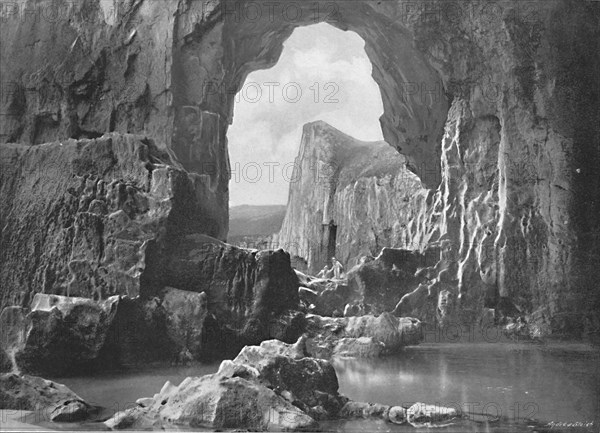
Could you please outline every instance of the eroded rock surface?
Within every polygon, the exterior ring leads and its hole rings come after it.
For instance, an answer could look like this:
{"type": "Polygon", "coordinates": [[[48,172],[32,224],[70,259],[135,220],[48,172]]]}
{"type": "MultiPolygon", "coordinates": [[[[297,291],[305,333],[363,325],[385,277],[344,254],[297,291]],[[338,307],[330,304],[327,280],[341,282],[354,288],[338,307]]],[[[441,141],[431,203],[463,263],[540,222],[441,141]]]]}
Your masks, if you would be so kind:
{"type": "Polygon", "coordinates": [[[3,349],[25,346],[18,358],[23,370],[85,368],[93,365],[109,367],[137,362],[145,356],[150,360],[176,359],[182,361],[226,353],[235,354],[245,345],[278,336],[292,342],[302,333],[293,331],[291,310],[298,308],[297,278],[290,266],[290,255],[281,250],[259,252],[233,247],[211,236],[218,234],[212,218],[207,216],[206,183],[203,177],[186,171],[164,151],[160,151],[152,141],[140,136],[108,134],[96,139],[70,140],[35,146],[2,144],[0,179],[2,243],[0,254],[0,307],[5,307],[3,318],[20,330],[10,342],[3,340],[3,349]],[[113,355],[109,355],[107,337],[111,344],[122,347],[113,355]],[[160,338],[150,345],[154,331],[160,338]],[[61,350],[66,358],[61,362],[61,350]]]}
{"type": "Polygon", "coordinates": [[[34,294],[39,292],[91,298],[101,300],[113,295],[150,295],[156,287],[155,268],[162,265],[175,237],[200,231],[215,235],[203,209],[202,178],[196,175],[190,175],[150,140],[139,136],[111,134],[94,140],[68,140],[37,146],[4,144],[1,149],[0,217],[2,224],[2,248],[0,252],[0,305],[28,305],[34,294]]]}

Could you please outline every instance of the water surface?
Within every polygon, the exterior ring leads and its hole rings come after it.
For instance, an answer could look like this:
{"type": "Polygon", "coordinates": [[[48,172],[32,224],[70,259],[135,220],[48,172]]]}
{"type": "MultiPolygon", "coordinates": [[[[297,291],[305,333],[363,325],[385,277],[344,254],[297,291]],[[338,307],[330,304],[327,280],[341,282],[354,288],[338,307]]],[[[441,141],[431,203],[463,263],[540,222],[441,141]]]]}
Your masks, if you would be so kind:
{"type": "MultiPolygon", "coordinates": [[[[338,375],[341,393],[354,400],[406,406],[418,401],[456,407],[469,414],[470,421],[497,418],[501,420],[492,423],[468,422],[430,431],[487,431],[500,432],[523,431],[587,431],[600,432],[600,351],[584,345],[570,344],[547,344],[484,343],[450,344],[428,343],[406,349],[396,356],[376,359],[355,359],[335,360],[334,365],[338,375]]],[[[104,407],[104,416],[132,406],[139,397],[150,397],[160,390],[166,380],[178,385],[186,376],[196,376],[217,372],[218,364],[183,367],[151,368],[115,374],[102,374],[91,377],[53,378],[68,386],[90,403],[104,407]]],[[[381,422],[362,420],[358,421],[322,423],[324,429],[342,431],[417,431],[410,426],[397,426],[381,422]]]]}
{"type": "MultiPolygon", "coordinates": [[[[501,421],[491,424],[479,424],[450,428],[459,430],[520,431],[600,431],[600,352],[585,345],[569,344],[551,344],[471,343],[467,344],[428,344],[407,348],[399,356],[368,360],[336,360],[334,364],[339,378],[340,392],[355,400],[407,406],[416,401],[439,404],[458,408],[465,412],[476,413],[491,418],[499,417],[501,421]]],[[[354,430],[361,427],[366,428],[363,423],[345,423],[344,430],[354,430]]],[[[382,431],[404,430],[387,426],[382,431]]],[[[480,419],[473,415],[470,419],[480,419]]]]}

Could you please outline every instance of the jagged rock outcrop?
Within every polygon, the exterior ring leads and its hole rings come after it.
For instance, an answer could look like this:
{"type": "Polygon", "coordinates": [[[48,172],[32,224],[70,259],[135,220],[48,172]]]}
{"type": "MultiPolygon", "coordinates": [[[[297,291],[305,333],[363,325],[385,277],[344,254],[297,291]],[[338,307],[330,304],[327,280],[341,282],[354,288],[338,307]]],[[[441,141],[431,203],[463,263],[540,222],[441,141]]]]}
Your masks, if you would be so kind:
{"type": "Polygon", "coordinates": [[[188,172],[150,140],[140,136],[109,134],[95,139],[71,140],[35,146],[1,144],[0,179],[0,219],[2,247],[0,254],[0,307],[6,307],[7,322],[19,321],[18,329],[26,329],[29,342],[17,358],[24,371],[45,369],[77,370],[94,365],[106,367],[158,359],[149,352],[156,348],[159,359],[201,357],[224,352],[235,353],[245,345],[273,337],[272,332],[295,340],[299,334],[279,322],[294,319],[287,311],[298,308],[297,278],[291,267],[289,254],[280,250],[257,252],[234,247],[211,237],[215,221],[206,217],[206,186],[202,176],[188,172]],[[129,324],[129,334],[131,349],[120,348],[116,354],[107,355],[104,339],[109,337],[117,309],[129,324]],[[165,338],[152,342],[153,332],[165,338]],[[133,337],[133,328],[139,332],[139,340],[133,337]],[[88,329],[89,321],[95,324],[93,330],[88,329]],[[65,361],[61,362],[61,351],[65,352],[65,361]]]}
{"type": "Polygon", "coordinates": [[[348,268],[354,266],[360,257],[366,255],[376,255],[383,247],[405,243],[411,229],[406,226],[415,219],[420,208],[415,206],[419,196],[423,203],[427,197],[427,190],[422,187],[419,179],[405,167],[407,161],[385,142],[364,142],[354,139],[322,121],[317,121],[304,126],[299,152],[290,185],[286,215],[279,234],[274,238],[274,242],[286,248],[293,255],[306,262],[306,270],[314,275],[334,256],[348,268]]]}
{"type": "Polygon", "coordinates": [[[374,418],[393,423],[432,423],[461,418],[462,414],[455,409],[417,403],[409,408],[351,401],[339,393],[337,376],[333,367],[329,361],[307,357],[305,352],[304,339],[300,339],[295,345],[288,345],[276,340],[263,342],[260,346],[246,346],[235,359],[223,361],[217,373],[200,377],[188,377],[178,386],[166,383],[161,391],[150,398],[144,398],[139,406],[116,414],[105,423],[110,429],[171,429],[177,426],[217,429],[234,429],[239,428],[263,431],[272,430],[287,431],[318,430],[318,420],[345,418],[374,418]]]}
{"type": "MultiPolygon", "coordinates": [[[[407,235],[410,244],[393,247],[416,249],[415,245],[445,236],[454,244],[457,284],[451,291],[459,310],[478,312],[509,300],[539,335],[566,333],[579,336],[600,329],[599,260],[600,207],[599,88],[596,77],[600,64],[598,3],[552,0],[541,3],[515,2],[449,2],[438,0],[422,3],[358,1],[336,3],[334,11],[327,2],[294,2],[294,13],[285,10],[289,2],[261,8],[259,14],[245,10],[250,1],[118,1],[57,2],[28,0],[9,4],[0,33],[3,80],[9,87],[3,104],[2,141],[35,144],[70,138],[97,137],[107,132],[133,132],[152,137],[161,149],[170,149],[186,169],[203,176],[204,194],[201,216],[211,223],[198,230],[222,240],[226,237],[229,169],[226,140],[227,125],[231,122],[235,95],[249,72],[275,64],[283,43],[295,27],[322,21],[354,31],[365,39],[365,48],[374,66],[373,74],[382,91],[384,113],[381,120],[385,141],[406,156],[409,166],[431,190],[407,235]]],[[[23,263],[40,253],[10,247],[10,255],[23,263]]],[[[13,180],[26,173],[2,169],[3,179],[13,180]]],[[[95,217],[80,223],[94,230],[95,217]]],[[[2,219],[9,213],[14,204],[2,208],[2,219]]],[[[30,208],[31,215],[49,212],[30,208]]]]}

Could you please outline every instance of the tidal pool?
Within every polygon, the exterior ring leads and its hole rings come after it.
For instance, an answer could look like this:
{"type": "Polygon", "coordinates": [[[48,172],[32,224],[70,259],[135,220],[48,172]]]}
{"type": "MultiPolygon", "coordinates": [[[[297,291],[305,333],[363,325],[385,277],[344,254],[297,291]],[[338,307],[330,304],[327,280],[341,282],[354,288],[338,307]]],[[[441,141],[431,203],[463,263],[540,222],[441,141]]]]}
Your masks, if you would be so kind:
{"type": "MultiPolygon", "coordinates": [[[[417,401],[460,408],[469,421],[441,428],[423,429],[365,420],[321,423],[324,430],[345,431],[481,431],[500,432],[541,431],[600,432],[600,350],[585,345],[560,343],[544,344],[486,343],[451,344],[428,343],[408,348],[396,356],[376,359],[351,359],[335,360],[334,365],[338,375],[341,393],[355,400],[407,406],[417,401]]],[[[137,398],[150,396],[159,391],[167,379],[176,385],[188,376],[196,376],[216,372],[219,367],[217,363],[185,367],[151,368],[115,374],[101,374],[88,377],[51,378],[65,384],[90,403],[104,407],[102,416],[109,416],[114,412],[132,406],[137,398]]],[[[89,423],[76,427],[80,429],[97,429],[99,424],[89,423]]],[[[58,427],[50,423],[37,423],[46,427],[58,427]]],[[[74,425],[64,424],[62,428],[74,429],[74,425]]]]}

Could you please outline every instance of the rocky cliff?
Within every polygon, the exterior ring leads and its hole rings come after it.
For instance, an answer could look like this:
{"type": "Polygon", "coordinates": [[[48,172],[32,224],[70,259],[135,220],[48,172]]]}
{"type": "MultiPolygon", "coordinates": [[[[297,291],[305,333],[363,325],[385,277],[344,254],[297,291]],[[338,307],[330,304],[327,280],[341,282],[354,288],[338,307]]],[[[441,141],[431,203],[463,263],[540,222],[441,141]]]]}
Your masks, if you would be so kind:
{"type": "Polygon", "coordinates": [[[347,135],[324,122],[318,121],[304,126],[299,152],[290,184],[288,203],[284,222],[275,242],[298,258],[298,263],[306,262],[306,269],[315,275],[334,256],[349,268],[355,265],[360,257],[366,255],[377,255],[382,248],[388,246],[403,246],[414,241],[413,228],[409,226],[415,223],[419,211],[426,200],[429,191],[422,187],[419,178],[406,168],[406,160],[385,142],[362,142],[347,135]]]}
{"type": "Polygon", "coordinates": [[[0,144],[0,241],[0,308],[7,307],[0,316],[3,327],[2,349],[13,353],[17,366],[30,371],[79,371],[94,366],[100,368],[175,358],[183,351],[195,359],[238,350],[245,344],[271,337],[271,322],[298,306],[297,278],[290,266],[290,256],[282,250],[255,252],[230,246],[208,234],[218,235],[219,229],[210,210],[212,203],[205,176],[188,172],[145,136],[111,133],[95,139],[73,139],[38,145],[0,144]],[[193,337],[183,335],[189,331],[193,337]]]}
{"type": "MultiPolygon", "coordinates": [[[[599,2],[552,0],[545,2],[467,2],[426,1],[280,2],[256,11],[256,3],[243,1],[89,1],[81,2],[23,0],[4,5],[0,53],[3,68],[2,141],[36,145],[57,140],[96,138],[108,132],[139,133],[152,138],[159,149],[170,151],[185,169],[203,176],[206,194],[203,217],[215,223],[200,230],[223,240],[226,236],[229,168],[225,135],[233,113],[234,96],[249,72],[276,63],[285,40],[296,27],[322,21],[357,32],[365,40],[367,53],[373,64],[373,75],[381,90],[385,111],[381,119],[385,141],[405,156],[410,167],[432,193],[419,217],[415,239],[445,239],[452,243],[455,260],[452,294],[461,310],[474,310],[508,300],[534,323],[539,334],[581,334],[598,330],[600,305],[599,276],[600,151],[599,146],[599,2]]],[[[36,261],[41,254],[32,246],[30,260],[36,261]]],[[[10,169],[8,178],[11,182],[21,175],[10,169]]]]}

